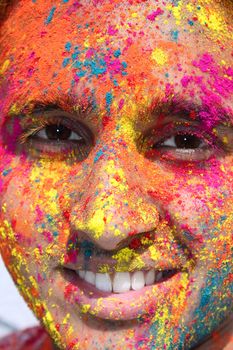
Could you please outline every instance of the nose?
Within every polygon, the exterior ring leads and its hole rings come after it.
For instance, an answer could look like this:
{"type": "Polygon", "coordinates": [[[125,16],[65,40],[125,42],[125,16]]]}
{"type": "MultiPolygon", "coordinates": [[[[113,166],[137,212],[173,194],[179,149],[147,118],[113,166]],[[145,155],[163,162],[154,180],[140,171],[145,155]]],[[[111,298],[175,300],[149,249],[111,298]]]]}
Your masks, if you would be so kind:
{"type": "Polygon", "coordinates": [[[100,149],[96,152],[92,159],[87,179],[83,184],[82,196],[75,202],[71,211],[71,225],[75,231],[84,233],[86,239],[90,240],[99,247],[106,250],[114,250],[129,236],[154,230],[158,224],[159,218],[159,212],[157,207],[153,200],[149,197],[144,186],[143,174],[138,169],[137,163],[142,162],[141,155],[135,150],[129,150],[123,145],[118,143],[118,147],[110,145],[104,146],[104,152],[100,149]]]}

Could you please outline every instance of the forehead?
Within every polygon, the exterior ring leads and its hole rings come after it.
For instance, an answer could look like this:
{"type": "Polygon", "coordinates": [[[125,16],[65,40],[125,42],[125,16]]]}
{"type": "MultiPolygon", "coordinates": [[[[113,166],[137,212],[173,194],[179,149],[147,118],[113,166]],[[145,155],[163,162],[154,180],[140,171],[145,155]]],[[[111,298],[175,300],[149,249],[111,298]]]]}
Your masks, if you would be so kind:
{"type": "Polygon", "coordinates": [[[14,81],[17,81],[17,91],[21,94],[30,92],[36,94],[42,91],[50,92],[54,89],[60,89],[64,92],[69,91],[75,87],[79,94],[95,90],[96,97],[100,100],[104,95],[103,104],[111,102],[113,91],[115,96],[120,92],[141,98],[159,91],[164,91],[171,82],[175,85],[181,71],[187,71],[193,69],[192,63],[196,54],[200,57],[207,52],[219,60],[224,60],[226,65],[230,56],[227,41],[231,40],[228,20],[226,14],[227,5],[222,5],[212,1],[199,2],[193,1],[110,1],[45,1],[19,1],[16,5],[2,29],[1,44],[4,49],[0,55],[1,72],[8,71],[9,66],[14,73],[14,81]],[[193,49],[195,44],[195,54],[193,49]]]}
{"type": "Polygon", "coordinates": [[[184,38],[195,33],[201,33],[201,29],[208,29],[209,33],[212,38],[219,39],[229,36],[230,31],[226,20],[230,25],[229,11],[229,7],[232,6],[230,1],[217,2],[212,0],[206,1],[186,1],[182,0],[170,1],[153,0],[123,1],[116,0],[110,1],[93,0],[89,1],[85,0],[72,2],[68,0],[56,1],[49,0],[45,2],[41,0],[33,1],[28,0],[24,1],[16,1],[10,16],[9,26],[7,32],[8,35],[16,34],[11,25],[13,24],[21,33],[18,32],[19,41],[32,37],[32,33],[40,34],[45,37],[47,32],[54,37],[62,34],[71,35],[75,34],[83,40],[83,35],[94,36],[96,41],[100,43],[104,41],[103,35],[112,39],[117,38],[126,38],[126,31],[128,36],[138,33],[142,36],[146,34],[148,29],[151,36],[164,36],[169,33],[173,35],[174,40],[178,34],[174,31],[170,33],[171,28],[180,30],[179,34],[184,38]]]}

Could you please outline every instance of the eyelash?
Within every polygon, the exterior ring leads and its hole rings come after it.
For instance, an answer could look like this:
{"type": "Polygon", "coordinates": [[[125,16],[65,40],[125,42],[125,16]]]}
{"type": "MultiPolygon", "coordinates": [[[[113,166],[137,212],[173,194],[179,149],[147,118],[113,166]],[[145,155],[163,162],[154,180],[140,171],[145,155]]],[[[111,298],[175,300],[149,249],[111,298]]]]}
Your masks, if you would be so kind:
{"type": "Polygon", "coordinates": [[[19,138],[20,145],[27,145],[27,148],[32,155],[37,157],[50,158],[52,157],[61,159],[66,158],[74,158],[81,161],[87,157],[92,146],[93,142],[93,138],[90,131],[83,124],[79,123],[66,119],[63,117],[54,116],[47,119],[43,118],[38,119],[37,124],[39,123],[39,125],[33,125],[23,131],[19,138]],[[36,138],[36,134],[37,134],[44,129],[49,126],[54,126],[64,126],[73,132],[79,135],[83,139],[79,140],[64,140],[66,141],[58,140],[53,141],[51,140],[47,140],[40,138],[36,138]],[[77,130],[72,130],[74,125],[78,125],[75,129],[77,130]]]}
{"type": "MultiPolygon", "coordinates": [[[[198,126],[192,125],[187,125],[187,121],[185,124],[175,123],[164,125],[160,131],[151,130],[142,140],[140,148],[146,158],[153,160],[158,158],[164,160],[180,162],[178,161],[187,161],[191,162],[204,161],[208,160],[213,154],[219,153],[223,147],[213,134],[209,134],[202,130],[198,126]],[[194,149],[179,149],[174,147],[162,145],[167,141],[173,137],[174,138],[179,135],[198,137],[207,146],[194,149]]],[[[62,117],[53,116],[47,119],[42,118],[38,119],[39,125],[34,125],[23,131],[19,139],[21,144],[25,144],[29,143],[28,148],[33,155],[46,158],[74,158],[80,161],[84,160],[88,155],[94,143],[89,130],[82,124],[79,122],[75,132],[73,126],[77,125],[77,121],[73,122],[62,117]],[[51,125],[63,125],[83,138],[81,142],[69,140],[64,141],[58,140],[54,141],[35,138],[36,134],[45,128],[51,125]]]]}
{"type": "Polygon", "coordinates": [[[144,155],[151,160],[158,159],[180,162],[178,161],[194,162],[207,161],[214,153],[219,154],[223,147],[220,143],[220,140],[217,139],[215,135],[206,132],[202,130],[197,126],[190,126],[177,124],[172,123],[164,126],[158,133],[153,130],[147,136],[143,138],[142,145],[144,155]],[[170,146],[164,145],[165,141],[167,141],[180,135],[181,136],[195,137],[206,145],[193,149],[177,148],[170,146]]]}

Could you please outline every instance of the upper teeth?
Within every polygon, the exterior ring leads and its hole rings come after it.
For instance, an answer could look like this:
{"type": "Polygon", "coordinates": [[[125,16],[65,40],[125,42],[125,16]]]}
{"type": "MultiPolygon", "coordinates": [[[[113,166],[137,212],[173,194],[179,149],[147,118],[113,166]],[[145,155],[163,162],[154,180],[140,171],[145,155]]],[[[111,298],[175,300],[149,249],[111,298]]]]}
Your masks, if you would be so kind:
{"type": "Polygon", "coordinates": [[[98,289],[102,291],[109,292],[121,293],[129,291],[130,289],[134,290],[138,290],[142,289],[146,285],[151,285],[155,283],[160,281],[164,276],[163,272],[154,270],[156,269],[152,269],[148,271],[136,271],[132,273],[128,272],[117,272],[113,274],[105,273],[95,273],[91,271],[87,271],[81,270],[76,271],[80,278],[95,286],[98,289]]]}

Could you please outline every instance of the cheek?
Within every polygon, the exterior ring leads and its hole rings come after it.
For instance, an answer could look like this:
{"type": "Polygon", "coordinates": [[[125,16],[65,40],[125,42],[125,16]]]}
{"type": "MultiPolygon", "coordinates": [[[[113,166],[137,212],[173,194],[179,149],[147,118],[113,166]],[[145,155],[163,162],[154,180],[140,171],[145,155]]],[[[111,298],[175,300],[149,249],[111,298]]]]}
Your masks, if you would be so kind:
{"type": "Polygon", "coordinates": [[[219,173],[219,169],[215,169],[215,173],[212,172],[202,177],[194,178],[184,183],[174,197],[173,201],[169,204],[167,208],[173,220],[173,222],[181,239],[189,248],[192,253],[198,261],[206,261],[211,266],[221,266],[227,256],[231,256],[232,234],[232,225],[233,221],[232,212],[233,194],[230,183],[231,173],[219,173]],[[210,178],[214,179],[218,175],[217,181],[209,182],[210,178]]]}
{"type": "Polygon", "coordinates": [[[48,250],[50,246],[55,244],[64,249],[69,235],[69,228],[68,224],[71,206],[73,201],[77,201],[77,195],[83,187],[83,180],[85,177],[81,170],[79,164],[75,169],[60,162],[36,161],[30,162],[24,158],[19,159],[15,157],[9,160],[8,164],[4,163],[2,171],[6,174],[1,179],[1,196],[0,203],[3,209],[0,214],[0,221],[4,246],[14,246],[26,248],[31,254],[36,255],[42,259],[42,252],[48,250]]]}

